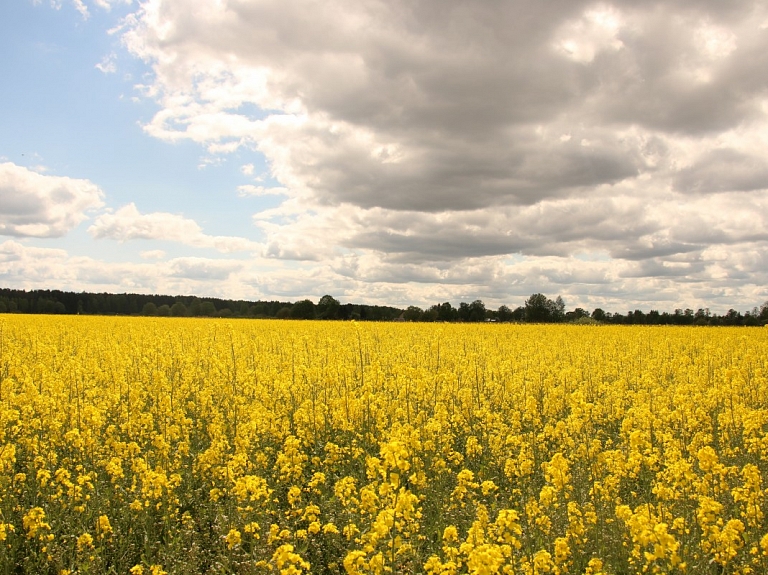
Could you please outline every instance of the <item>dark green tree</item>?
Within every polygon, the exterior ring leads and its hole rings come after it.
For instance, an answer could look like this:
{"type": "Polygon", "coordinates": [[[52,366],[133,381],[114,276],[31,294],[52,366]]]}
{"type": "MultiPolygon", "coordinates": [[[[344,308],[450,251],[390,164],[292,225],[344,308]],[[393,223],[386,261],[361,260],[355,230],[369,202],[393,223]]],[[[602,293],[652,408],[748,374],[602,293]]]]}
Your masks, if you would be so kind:
{"type": "Polygon", "coordinates": [[[317,317],[321,319],[335,319],[338,317],[340,306],[340,302],[331,296],[329,295],[324,295],[319,301],[317,307],[317,317]]]}
{"type": "Polygon", "coordinates": [[[291,309],[290,316],[293,319],[315,319],[315,305],[311,300],[305,299],[295,303],[291,309]]]}
{"type": "Polygon", "coordinates": [[[486,316],[486,309],[485,304],[479,299],[472,302],[469,306],[469,321],[474,322],[481,322],[485,320],[486,316]]]}
{"type": "Polygon", "coordinates": [[[156,305],[152,302],[148,302],[143,305],[142,311],[142,315],[147,316],[153,316],[157,315],[158,310],[156,305]]]}
{"type": "MultiPolygon", "coordinates": [[[[768,300],[761,305],[759,316],[760,320],[764,321],[768,321],[768,300]]],[[[709,311],[708,308],[707,311],[709,311]]]]}
{"type": "Polygon", "coordinates": [[[450,322],[457,320],[457,310],[448,302],[444,302],[438,306],[438,321],[450,322]]]}
{"type": "Polygon", "coordinates": [[[554,301],[552,307],[552,320],[558,322],[562,322],[565,318],[565,303],[562,297],[558,295],[554,301]]]}
{"type": "Polygon", "coordinates": [[[513,312],[509,307],[505,305],[501,305],[497,311],[497,317],[498,321],[503,322],[507,322],[513,320],[513,312]]]}
{"type": "Polygon", "coordinates": [[[202,315],[202,305],[200,301],[194,298],[189,306],[188,311],[189,315],[195,317],[202,315]]]}
{"type": "Polygon", "coordinates": [[[182,302],[178,301],[171,306],[170,310],[171,316],[176,317],[183,317],[188,315],[187,308],[182,302]]]}
{"type": "Polygon", "coordinates": [[[582,318],[587,318],[591,314],[582,308],[578,307],[574,310],[566,313],[566,321],[577,321],[582,318]]]}
{"type": "Polygon", "coordinates": [[[593,319],[597,321],[602,322],[606,320],[606,315],[605,311],[600,308],[596,308],[592,313],[591,315],[592,319],[593,319]]]}
{"type": "Polygon", "coordinates": [[[525,301],[525,320],[528,322],[534,322],[538,323],[551,321],[554,308],[554,303],[543,294],[537,293],[532,295],[525,301]]]}
{"type": "Polygon", "coordinates": [[[407,321],[419,321],[423,313],[422,309],[416,306],[409,306],[403,314],[403,318],[407,321]]]}
{"type": "Polygon", "coordinates": [[[424,311],[419,321],[429,322],[433,322],[437,321],[438,315],[438,306],[431,306],[429,309],[424,311]]]}

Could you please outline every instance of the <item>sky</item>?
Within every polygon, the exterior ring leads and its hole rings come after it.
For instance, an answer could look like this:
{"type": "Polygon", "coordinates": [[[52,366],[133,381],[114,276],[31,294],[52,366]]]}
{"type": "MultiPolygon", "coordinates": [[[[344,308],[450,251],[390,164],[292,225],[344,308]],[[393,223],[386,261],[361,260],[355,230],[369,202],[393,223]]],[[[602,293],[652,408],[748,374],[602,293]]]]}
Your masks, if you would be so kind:
{"type": "Polygon", "coordinates": [[[402,306],[483,300],[487,307],[519,306],[533,293],[564,297],[567,309],[600,307],[608,311],[698,309],[747,311],[768,300],[768,4],[762,1],[680,0],[592,2],[577,0],[140,0],[11,0],[0,4],[0,287],[173,294],[288,301],[332,295],[343,302],[402,306]]]}

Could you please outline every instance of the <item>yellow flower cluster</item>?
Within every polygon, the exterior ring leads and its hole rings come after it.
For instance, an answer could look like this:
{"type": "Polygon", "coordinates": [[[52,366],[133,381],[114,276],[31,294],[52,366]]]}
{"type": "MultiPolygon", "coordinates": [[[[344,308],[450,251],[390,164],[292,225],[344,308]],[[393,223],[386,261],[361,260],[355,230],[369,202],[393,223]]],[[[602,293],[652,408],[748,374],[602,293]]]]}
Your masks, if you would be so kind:
{"type": "Polygon", "coordinates": [[[65,574],[114,572],[128,574],[256,573],[290,575],[307,573],[473,575],[614,575],[629,573],[763,574],[768,565],[768,330],[663,327],[405,324],[22,316],[0,316],[0,572],[65,574]]]}

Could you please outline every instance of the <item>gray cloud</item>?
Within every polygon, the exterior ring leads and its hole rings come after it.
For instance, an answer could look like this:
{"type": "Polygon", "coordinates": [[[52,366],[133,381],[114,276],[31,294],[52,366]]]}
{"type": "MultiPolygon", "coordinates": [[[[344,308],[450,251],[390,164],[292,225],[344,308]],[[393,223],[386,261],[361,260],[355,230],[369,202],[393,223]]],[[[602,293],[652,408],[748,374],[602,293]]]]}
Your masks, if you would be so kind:
{"type": "Polygon", "coordinates": [[[745,153],[732,149],[718,149],[702,155],[695,164],[681,171],[674,179],[674,186],[679,191],[704,193],[738,191],[748,191],[768,189],[768,157],[745,153]]]}
{"type": "Polygon", "coordinates": [[[148,0],[127,24],[123,38],[130,51],[153,64],[155,76],[149,89],[162,109],[145,128],[150,135],[172,141],[191,138],[214,153],[248,147],[263,152],[286,200],[280,208],[254,218],[264,236],[265,257],[330,267],[345,281],[366,277],[366,288],[393,298],[405,284],[428,286],[435,297],[467,282],[478,293],[496,294],[548,285],[555,289],[571,284],[586,302],[676,298],[669,282],[692,283],[703,293],[717,294],[722,284],[745,285],[759,272],[722,261],[721,249],[765,253],[768,205],[760,192],[768,187],[768,117],[765,106],[768,58],[768,9],[758,1],[613,2],[551,1],[534,3],[460,0],[328,2],[199,2],[195,0],[148,0]],[[548,264],[517,269],[504,258],[511,254],[548,264]]]}
{"type": "Polygon", "coordinates": [[[744,2],[728,9],[706,4],[637,6],[632,4],[600,5],[584,2],[543,2],[533,7],[511,2],[360,2],[353,7],[332,1],[323,5],[232,2],[190,11],[187,0],[157,3],[125,37],[133,52],[155,61],[159,93],[192,95],[206,111],[170,99],[151,127],[157,135],[171,138],[186,135],[206,143],[233,137],[252,142],[272,160],[276,173],[305,187],[320,201],[390,209],[430,211],[475,209],[486,206],[534,203],[544,198],[568,196],[578,190],[635,178],[646,171],[647,141],[619,138],[617,128],[641,126],[652,140],[655,132],[696,134],[727,130],[762,115],[759,107],[765,82],[755,79],[763,57],[753,59],[765,45],[765,36],[754,23],[756,4],[744,2]],[[239,116],[230,128],[204,124],[211,112],[230,117],[243,101],[305,113],[305,121],[254,126],[239,116]],[[238,65],[230,64],[229,54],[238,54],[238,65]],[[173,22],[173,33],[159,22],[173,22]]]}

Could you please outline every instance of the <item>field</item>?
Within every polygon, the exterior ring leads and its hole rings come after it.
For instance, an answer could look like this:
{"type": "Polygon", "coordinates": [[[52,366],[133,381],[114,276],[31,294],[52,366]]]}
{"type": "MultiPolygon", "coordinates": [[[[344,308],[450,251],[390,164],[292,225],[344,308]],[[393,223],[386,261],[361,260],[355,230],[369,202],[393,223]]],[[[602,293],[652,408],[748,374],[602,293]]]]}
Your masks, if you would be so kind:
{"type": "Polygon", "coordinates": [[[0,324],[0,573],[184,574],[211,573],[472,573],[579,574],[690,573],[695,574],[768,573],[768,329],[358,323],[26,316],[5,315],[0,324]]]}

